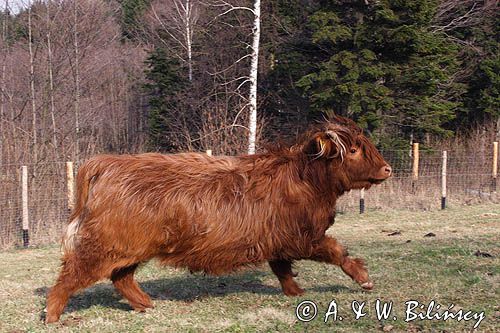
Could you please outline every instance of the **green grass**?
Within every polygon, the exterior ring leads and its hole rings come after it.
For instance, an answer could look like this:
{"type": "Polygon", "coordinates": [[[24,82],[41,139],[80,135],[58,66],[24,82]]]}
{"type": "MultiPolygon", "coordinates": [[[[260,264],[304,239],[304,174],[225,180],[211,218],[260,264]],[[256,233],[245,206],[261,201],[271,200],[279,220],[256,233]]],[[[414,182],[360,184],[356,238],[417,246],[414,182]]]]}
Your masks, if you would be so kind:
{"type": "Polygon", "coordinates": [[[363,215],[353,214],[341,214],[329,232],[350,248],[351,255],[365,258],[376,288],[371,292],[364,292],[337,267],[308,261],[299,262],[295,269],[299,274],[297,281],[307,292],[303,297],[289,298],[281,294],[278,282],[267,266],[233,275],[220,277],[207,277],[169,268],[159,268],[154,261],[142,267],[137,276],[144,290],[151,295],[155,308],[142,314],[133,312],[125,301],[120,298],[107,281],[72,296],[59,324],[46,326],[41,322],[47,289],[52,285],[58,273],[59,249],[55,247],[0,252],[0,332],[174,332],[178,331],[199,332],[333,332],[369,332],[373,331],[414,332],[426,331],[441,332],[471,331],[475,321],[404,321],[405,301],[414,300],[427,304],[433,299],[445,309],[451,304],[455,304],[454,310],[486,312],[478,332],[500,332],[499,278],[500,268],[500,207],[493,205],[474,206],[454,207],[445,211],[423,212],[389,211],[370,211],[363,215]],[[314,301],[318,308],[318,316],[308,324],[298,321],[294,314],[297,304],[304,300],[314,301]],[[377,300],[393,301],[396,320],[377,321],[374,306],[377,300]],[[322,321],[332,299],[336,301],[342,321],[322,321]],[[353,300],[366,303],[367,316],[355,321],[350,305],[353,300]],[[491,254],[493,258],[473,255],[477,250],[491,254]],[[387,236],[394,231],[401,231],[399,235],[387,236]],[[432,231],[436,237],[423,237],[432,231]]]}

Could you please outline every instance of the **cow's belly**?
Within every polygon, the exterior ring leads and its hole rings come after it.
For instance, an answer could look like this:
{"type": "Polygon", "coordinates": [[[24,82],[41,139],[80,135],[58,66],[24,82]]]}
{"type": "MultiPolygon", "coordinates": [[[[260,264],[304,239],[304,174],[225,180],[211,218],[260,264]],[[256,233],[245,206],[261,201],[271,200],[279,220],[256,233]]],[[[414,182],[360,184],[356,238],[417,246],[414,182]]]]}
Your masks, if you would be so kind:
{"type": "Polygon", "coordinates": [[[269,259],[270,255],[270,249],[264,249],[258,244],[252,245],[242,242],[233,242],[224,244],[220,246],[206,242],[190,242],[192,246],[175,246],[159,253],[158,257],[162,264],[177,267],[184,267],[194,272],[200,271],[213,275],[218,275],[234,271],[241,267],[256,265],[269,259]]]}

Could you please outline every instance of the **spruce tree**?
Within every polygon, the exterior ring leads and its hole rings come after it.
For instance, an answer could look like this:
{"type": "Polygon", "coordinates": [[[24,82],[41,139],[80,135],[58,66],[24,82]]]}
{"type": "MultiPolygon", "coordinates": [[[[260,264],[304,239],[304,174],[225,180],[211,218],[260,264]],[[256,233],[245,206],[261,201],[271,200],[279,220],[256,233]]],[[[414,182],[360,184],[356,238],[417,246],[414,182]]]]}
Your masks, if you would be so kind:
{"type": "Polygon", "coordinates": [[[151,148],[157,150],[167,151],[177,148],[172,146],[172,140],[169,140],[168,125],[178,106],[177,99],[177,94],[182,91],[186,84],[178,61],[168,57],[164,49],[157,47],[151,52],[146,61],[147,68],[146,73],[147,82],[144,86],[148,99],[148,106],[149,134],[151,148]]]}
{"type": "Polygon", "coordinates": [[[374,133],[376,137],[392,145],[396,127],[405,134],[418,138],[427,133],[446,135],[450,133],[443,125],[452,120],[461,102],[448,99],[449,92],[461,88],[452,82],[451,77],[457,66],[457,47],[446,40],[445,36],[430,32],[429,27],[438,2],[427,0],[413,1],[395,0],[368,2],[348,1],[320,1],[318,9],[309,16],[307,29],[310,35],[310,42],[316,49],[316,60],[311,71],[296,82],[302,88],[306,98],[310,101],[312,110],[327,113],[337,113],[353,118],[362,126],[374,133]]]}
{"type": "Polygon", "coordinates": [[[141,22],[141,18],[143,14],[148,6],[152,0],[120,0],[119,2],[121,6],[122,11],[121,16],[121,20],[122,32],[123,36],[129,39],[133,39],[140,35],[143,28],[142,27],[143,23],[141,22]]]}

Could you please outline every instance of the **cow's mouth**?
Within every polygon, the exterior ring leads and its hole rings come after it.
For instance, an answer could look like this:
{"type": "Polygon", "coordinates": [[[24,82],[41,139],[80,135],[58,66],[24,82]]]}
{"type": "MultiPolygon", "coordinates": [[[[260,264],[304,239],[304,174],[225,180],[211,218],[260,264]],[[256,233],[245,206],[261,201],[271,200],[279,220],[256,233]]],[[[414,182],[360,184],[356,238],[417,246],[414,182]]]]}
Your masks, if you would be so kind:
{"type": "Polygon", "coordinates": [[[369,178],[369,182],[372,184],[381,184],[382,182],[386,180],[386,178],[382,179],[371,178],[370,180],[369,178]]]}

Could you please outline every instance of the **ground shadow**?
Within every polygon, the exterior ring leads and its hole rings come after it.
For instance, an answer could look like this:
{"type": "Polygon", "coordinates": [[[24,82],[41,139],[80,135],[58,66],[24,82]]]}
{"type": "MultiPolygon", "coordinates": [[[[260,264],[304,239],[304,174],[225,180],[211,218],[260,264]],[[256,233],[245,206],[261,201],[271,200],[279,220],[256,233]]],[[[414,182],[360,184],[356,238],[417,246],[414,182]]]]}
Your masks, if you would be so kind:
{"type": "MultiPolygon", "coordinates": [[[[268,273],[260,272],[247,272],[242,274],[217,277],[206,276],[195,274],[191,275],[187,274],[180,276],[166,278],[147,281],[140,283],[142,289],[154,300],[171,300],[188,303],[207,298],[218,297],[223,297],[232,294],[251,293],[269,295],[283,295],[280,287],[264,285],[260,279],[268,273]]],[[[72,296],[66,308],[65,313],[68,313],[89,308],[95,305],[111,308],[125,310],[130,310],[132,309],[124,299],[117,293],[112,285],[108,284],[98,284],[72,296]]],[[[351,289],[340,285],[333,285],[329,286],[320,286],[311,288],[305,292],[321,292],[336,293],[342,291],[350,290],[351,289]]],[[[48,286],[35,289],[34,294],[41,296],[45,296],[48,291],[48,286]]]]}

